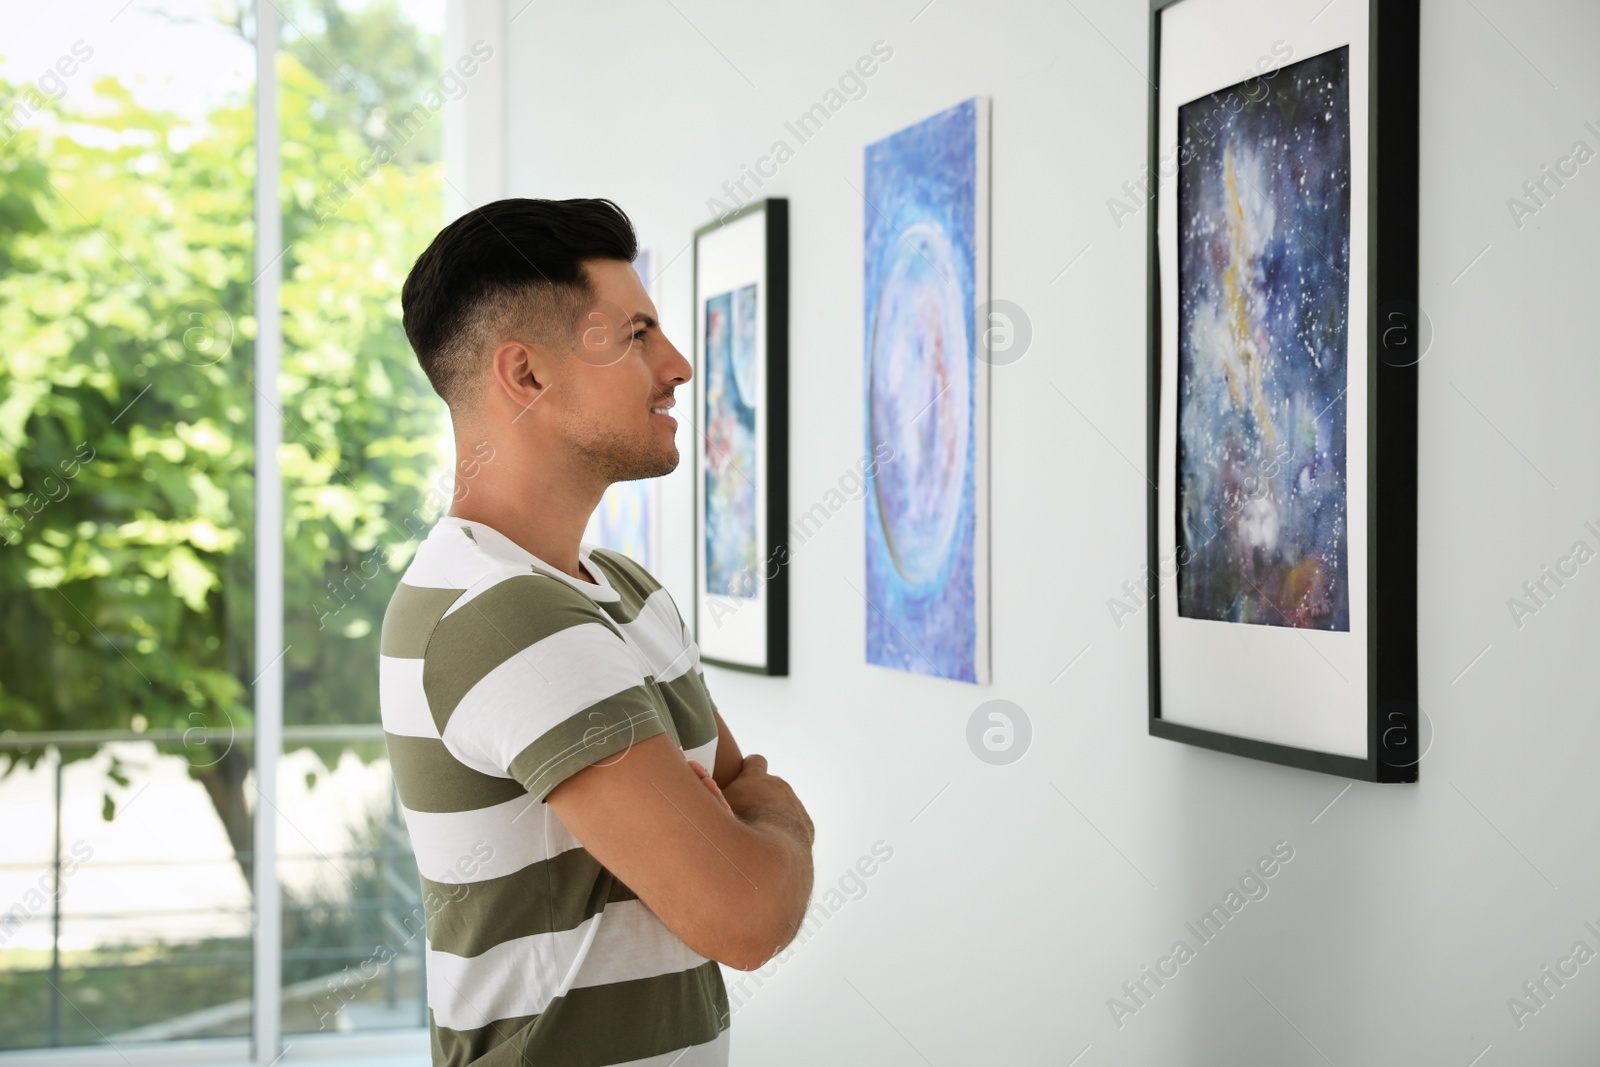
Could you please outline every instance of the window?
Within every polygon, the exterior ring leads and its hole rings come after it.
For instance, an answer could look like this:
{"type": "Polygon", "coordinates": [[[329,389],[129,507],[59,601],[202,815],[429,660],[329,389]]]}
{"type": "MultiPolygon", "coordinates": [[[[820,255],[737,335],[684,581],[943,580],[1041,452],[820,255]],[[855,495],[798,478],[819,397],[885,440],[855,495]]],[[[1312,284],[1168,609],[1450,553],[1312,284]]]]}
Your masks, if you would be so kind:
{"type": "Polygon", "coordinates": [[[418,540],[449,505],[448,441],[442,407],[425,380],[400,326],[399,293],[406,273],[443,223],[441,55],[443,3],[407,5],[324,0],[283,11],[278,73],[283,165],[283,356],[281,386],[285,520],[283,705],[286,745],[279,767],[278,869],[283,889],[283,1033],[427,1025],[422,978],[421,893],[384,756],[375,676],[380,625],[387,601],[418,540]],[[296,736],[330,737],[316,744],[292,743],[296,736]]]}
{"type": "Polygon", "coordinates": [[[377,704],[377,639],[383,608],[420,535],[450,505],[449,453],[442,408],[417,368],[399,322],[399,285],[444,218],[443,112],[471,77],[444,64],[444,0],[269,0],[123,0],[95,5],[34,5],[0,14],[0,21],[0,551],[0,913],[0,1062],[48,1046],[101,1046],[109,1062],[156,1042],[200,1041],[213,1062],[272,1061],[275,1051],[321,1033],[425,1027],[418,879],[390,785],[377,704]],[[258,231],[258,201],[278,207],[258,231]]]}

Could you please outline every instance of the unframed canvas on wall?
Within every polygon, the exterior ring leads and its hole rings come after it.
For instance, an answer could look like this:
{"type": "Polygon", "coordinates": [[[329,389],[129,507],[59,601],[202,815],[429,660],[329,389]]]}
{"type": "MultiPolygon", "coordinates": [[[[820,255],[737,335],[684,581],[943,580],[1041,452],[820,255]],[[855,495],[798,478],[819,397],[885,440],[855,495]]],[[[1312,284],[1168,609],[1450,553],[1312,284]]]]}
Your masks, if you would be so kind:
{"type": "Polygon", "coordinates": [[[787,525],[787,434],[788,218],[786,199],[771,199],[750,204],[697,230],[694,239],[695,374],[694,391],[696,638],[703,661],[771,676],[787,674],[788,644],[787,548],[782,539],[787,525]]]}
{"type": "Polygon", "coordinates": [[[865,444],[870,470],[866,510],[866,657],[873,664],[973,683],[988,681],[988,498],[987,493],[988,363],[979,358],[980,307],[988,301],[989,100],[977,96],[868,146],[865,153],[865,444]]]}
{"type": "Polygon", "coordinates": [[[1416,647],[1416,434],[1417,0],[1383,0],[1326,8],[1315,18],[1278,0],[1153,0],[1150,174],[1157,196],[1150,223],[1150,569],[1157,592],[1151,619],[1151,734],[1252,757],[1371,781],[1415,781],[1417,760],[1416,647]]]}

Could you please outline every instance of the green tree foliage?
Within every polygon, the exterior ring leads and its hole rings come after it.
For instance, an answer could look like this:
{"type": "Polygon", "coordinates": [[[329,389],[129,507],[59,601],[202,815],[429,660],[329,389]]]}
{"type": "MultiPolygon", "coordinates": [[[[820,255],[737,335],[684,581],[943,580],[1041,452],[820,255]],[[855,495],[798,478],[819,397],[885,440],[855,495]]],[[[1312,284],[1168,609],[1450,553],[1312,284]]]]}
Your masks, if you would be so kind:
{"type": "MultiPolygon", "coordinates": [[[[398,118],[411,110],[429,81],[437,81],[440,41],[409,23],[396,0],[370,0],[357,6],[346,0],[274,0],[280,26],[280,51],[295,58],[322,83],[324,92],[310,102],[312,119],[321,125],[359,132],[372,148],[384,143],[396,148],[395,158],[402,163],[438,162],[443,154],[437,128],[398,147],[393,134],[398,118]]],[[[221,6],[220,19],[248,42],[254,39],[252,0],[229,0],[221,6]]]]}
{"type": "MultiPolygon", "coordinates": [[[[116,80],[101,79],[94,106],[0,144],[0,647],[0,731],[162,728],[213,731],[162,749],[184,755],[218,811],[248,880],[252,836],[247,788],[256,661],[253,646],[254,341],[253,108],[248,99],[219,107],[198,123],[144,107],[116,80]]],[[[369,131],[351,124],[353,100],[393,99],[406,75],[417,85],[436,67],[425,40],[388,5],[372,16],[408,39],[383,54],[407,57],[409,71],[387,70],[372,87],[335,92],[290,49],[279,56],[284,254],[281,466],[285,483],[285,717],[290,724],[376,723],[377,621],[417,538],[449,502],[439,485],[442,407],[426,385],[400,327],[399,292],[405,273],[442,221],[439,164],[400,157],[352,184],[372,150],[369,131]]],[[[334,44],[325,39],[309,50],[363,58],[374,24],[334,44]]],[[[37,750],[10,757],[5,769],[40,758],[37,750]]],[[[330,768],[340,747],[328,745],[318,753],[330,768]]]]}

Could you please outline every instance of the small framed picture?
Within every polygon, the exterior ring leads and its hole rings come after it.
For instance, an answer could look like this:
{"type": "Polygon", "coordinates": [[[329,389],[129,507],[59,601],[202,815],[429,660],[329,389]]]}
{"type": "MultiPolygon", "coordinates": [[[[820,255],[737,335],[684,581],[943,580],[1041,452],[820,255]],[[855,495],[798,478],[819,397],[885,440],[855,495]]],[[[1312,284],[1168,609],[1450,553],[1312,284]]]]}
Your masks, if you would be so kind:
{"type": "Polygon", "coordinates": [[[1419,753],[1416,648],[1416,374],[1427,344],[1417,300],[1418,3],[1406,0],[1316,6],[1269,0],[1153,0],[1151,32],[1149,366],[1150,733],[1243,756],[1364,780],[1416,781],[1419,753]]]}
{"type": "Polygon", "coordinates": [[[788,674],[787,494],[788,220],[786,199],[756,201],[695,231],[693,256],[694,294],[695,629],[702,661],[770,676],[788,674]]]}

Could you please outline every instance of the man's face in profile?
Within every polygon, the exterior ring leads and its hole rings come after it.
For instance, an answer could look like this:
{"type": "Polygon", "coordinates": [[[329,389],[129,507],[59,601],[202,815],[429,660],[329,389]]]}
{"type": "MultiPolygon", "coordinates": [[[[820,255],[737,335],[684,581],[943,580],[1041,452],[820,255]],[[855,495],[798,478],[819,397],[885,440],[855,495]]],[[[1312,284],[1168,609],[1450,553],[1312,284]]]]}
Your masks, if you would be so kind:
{"type": "Polygon", "coordinates": [[[621,260],[593,259],[584,263],[595,297],[578,322],[572,348],[551,398],[561,413],[561,432],[575,458],[609,483],[665,475],[676,468],[681,458],[675,438],[681,412],[673,391],[691,379],[691,365],[661,332],[655,308],[633,266],[621,260]]]}

